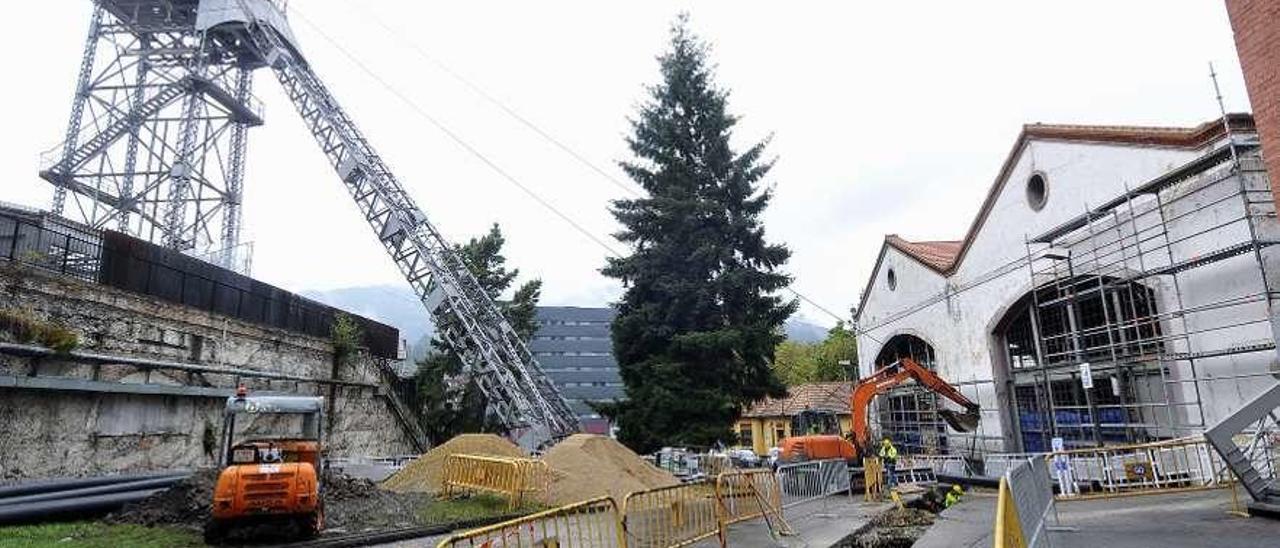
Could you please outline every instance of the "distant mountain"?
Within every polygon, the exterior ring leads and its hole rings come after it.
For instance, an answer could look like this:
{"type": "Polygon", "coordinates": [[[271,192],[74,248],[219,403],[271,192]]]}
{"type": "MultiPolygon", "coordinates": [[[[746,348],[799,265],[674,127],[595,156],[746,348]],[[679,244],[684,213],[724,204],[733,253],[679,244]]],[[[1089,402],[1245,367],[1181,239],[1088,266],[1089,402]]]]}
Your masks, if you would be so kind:
{"type": "Polygon", "coordinates": [[[788,339],[793,341],[810,343],[815,342],[819,342],[826,339],[828,329],[816,324],[811,323],[801,319],[793,318],[786,321],[784,325],[784,330],[788,339]]]}
{"type": "MultiPolygon", "coordinates": [[[[412,346],[422,346],[422,340],[434,331],[434,325],[422,304],[409,288],[395,285],[378,285],[341,288],[323,291],[315,290],[302,291],[302,295],[324,303],[399,328],[402,337],[412,346]]],[[[784,330],[788,339],[801,342],[817,342],[826,339],[827,328],[798,318],[792,318],[785,323],[784,330]]]]}

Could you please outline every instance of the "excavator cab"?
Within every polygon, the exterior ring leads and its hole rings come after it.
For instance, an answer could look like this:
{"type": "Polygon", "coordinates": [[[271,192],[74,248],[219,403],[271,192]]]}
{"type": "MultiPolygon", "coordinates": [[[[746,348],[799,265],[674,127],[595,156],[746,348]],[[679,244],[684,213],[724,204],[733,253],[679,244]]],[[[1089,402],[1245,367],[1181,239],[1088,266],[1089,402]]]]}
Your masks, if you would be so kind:
{"type": "Polygon", "coordinates": [[[791,433],[795,436],[815,434],[828,435],[840,435],[841,431],[837,415],[831,411],[806,409],[791,418],[791,433]]]}
{"type": "Polygon", "coordinates": [[[302,537],[313,537],[323,528],[323,505],[319,472],[321,468],[323,397],[248,396],[247,391],[242,387],[227,401],[221,442],[220,471],[214,491],[211,518],[205,528],[205,541],[211,544],[221,542],[234,527],[269,522],[294,525],[302,537]]]}

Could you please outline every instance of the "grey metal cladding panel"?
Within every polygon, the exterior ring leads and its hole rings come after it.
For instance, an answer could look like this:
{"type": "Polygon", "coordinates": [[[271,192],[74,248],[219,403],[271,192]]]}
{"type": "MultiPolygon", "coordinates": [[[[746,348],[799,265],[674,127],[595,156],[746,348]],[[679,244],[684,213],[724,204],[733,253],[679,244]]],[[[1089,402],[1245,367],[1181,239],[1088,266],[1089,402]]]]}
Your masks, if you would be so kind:
{"type": "Polygon", "coordinates": [[[594,415],[599,414],[584,401],[570,401],[569,406],[574,413],[578,415],[594,415]]]}
{"type": "Polygon", "coordinates": [[[536,320],[582,321],[599,322],[611,322],[616,314],[615,310],[611,308],[558,307],[536,307],[536,320]]]}
{"type": "Polygon", "coordinates": [[[530,350],[533,352],[612,352],[612,344],[610,340],[534,340],[530,342],[530,350]]]}
{"type": "Polygon", "coordinates": [[[619,373],[615,370],[597,370],[593,371],[561,371],[548,373],[548,375],[555,384],[560,385],[567,383],[602,382],[618,383],[622,382],[619,373]]]}
{"type": "Polygon", "coordinates": [[[607,356],[535,356],[542,369],[581,368],[602,368],[617,369],[617,363],[613,355],[607,356]]]}
{"type": "Polygon", "coordinates": [[[605,401],[623,398],[624,392],[624,388],[620,386],[614,387],[599,387],[591,386],[589,387],[564,387],[560,389],[562,394],[569,399],[601,400],[605,401]]]}
{"type": "Polygon", "coordinates": [[[610,326],[606,324],[590,325],[560,325],[550,324],[540,326],[536,331],[535,336],[561,336],[592,337],[606,339],[610,338],[610,326]]]}

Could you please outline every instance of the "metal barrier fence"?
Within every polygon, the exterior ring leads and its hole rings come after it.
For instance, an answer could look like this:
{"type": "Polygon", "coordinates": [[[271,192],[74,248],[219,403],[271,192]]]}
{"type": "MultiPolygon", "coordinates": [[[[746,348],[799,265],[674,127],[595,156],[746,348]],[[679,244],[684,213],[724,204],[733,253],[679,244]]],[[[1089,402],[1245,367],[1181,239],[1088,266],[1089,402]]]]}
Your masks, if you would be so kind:
{"type": "Polygon", "coordinates": [[[1003,475],[1014,466],[1031,458],[1044,458],[1048,453],[1003,453],[1001,454],[988,454],[983,456],[983,475],[993,478],[1005,476],[1003,475]]]}
{"type": "Polygon", "coordinates": [[[763,516],[768,517],[769,512],[780,512],[782,503],[780,491],[775,474],[768,470],[752,470],[723,473],[717,476],[715,491],[721,514],[721,520],[724,525],[735,523],[763,516]]]}
{"type": "Polygon", "coordinates": [[[482,491],[498,494],[507,498],[510,508],[516,508],[526,501],[526,496],[536,497],[538,494],[546,492],[550,479],[550,470],[544,462],[532,459],[510,458],[455,454],[447,457],[445,463],[442,484],[445,497],[461,491],[482,491]]]}
{"type": "Polygon", "coordinates": [[[899,459],[899,463],[906,463],[908,469],[928,468],[932,470],[935,476],[939,474],[954,476],[970,476],[974,475],[967,461],[961,455],[910,455],[899,459]]]}
{"type": "Polygon", "coordinates": [[[839,493],[851,493],[849,470],[847,463],[842,459],[831,459],[782,465],[777,468],[776,472],[780,493],[781,507],[787,508],[803,503],[839,493]]]}
{"type": "Polygon", "coordinates": [[[439,543],[436,548],[474,547],[493,548],[549,548],[608,548],[628,546],[617,505],[612,498],[606,496],[560,507],[502,523],[452,535],[439,543]]]}
{"type": "Polygon", "coordinates": [[[1077,492],[1085,498],[1226,487],[1229,477],[1224,464],[1204,438],[1193,437],[1145,444],[1074,450],[1052,453],[1041,459],[1052,464],[1059,482],[1070,484],[1063,488],[1064,493],[1077,492]],[[1066,474],[1056,473],[1065,468],[1066,474]]]}
{"type": "Polygon", "coordinates": [[[871,457],[863,459],[865,493],[864,498],[865,501],[877,501],[881,499],[884,491],[884,470],[882,462],[878,458],[871,457]]]}
{"type": "Polygon", "coordinates": [[[709,480],[631,493],[624,500],[622,521],[628,546],[636,548],[659,548],[684,546],[718,535],[721,546],[725,546],[725,539],[718,512],[715,484],[709,480]]]}
{"type": "Polygon", "coordinates": [[[1027,544],[1022,534],[1020,522],[1014,502],[1012,492],[1005,477],[1000,477],[993,536],[993,548],[1026,548],[1027,544]]]}
{"type": "Polygon", "coordinates": [[[1032,458],[1010,469],[1005,476],[1007,485],[1012,495],[1012,501],[1016,509],[1021,532],[1028,548],[1037,548],[1048,545],[1048,516],[1053,509],[1054,501],[1053,488],[1046,459],[1032,458]]]}

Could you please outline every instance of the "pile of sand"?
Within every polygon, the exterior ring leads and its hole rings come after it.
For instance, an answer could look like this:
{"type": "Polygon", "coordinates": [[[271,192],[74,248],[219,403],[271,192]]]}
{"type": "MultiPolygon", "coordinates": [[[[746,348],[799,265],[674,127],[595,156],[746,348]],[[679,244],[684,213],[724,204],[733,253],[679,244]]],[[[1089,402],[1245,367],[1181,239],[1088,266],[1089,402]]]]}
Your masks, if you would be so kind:
{"type": "Polygon", "coordinates": [[[670,474],[646,462],[636,454],[615,440],[603,436],[586,434],[575,434],[565,439],[547,451],[542,460],[552,469],[553,477],[548,498],[551,504],[567,504],[606,495],[612,496],[620,505],[628,493],[678,484],[678,480],[670,474]]]}
{"type": "Polygon", "coordinates": [[[382,488],[398,492],[434,492],[440,490],[442,485],[444,462],[449,455],[462,454],[517,458],[528,456],[517,446],[504,438],[491,434],[461,434],[425,453],[385,480],[381,483],[382,488]]]}

